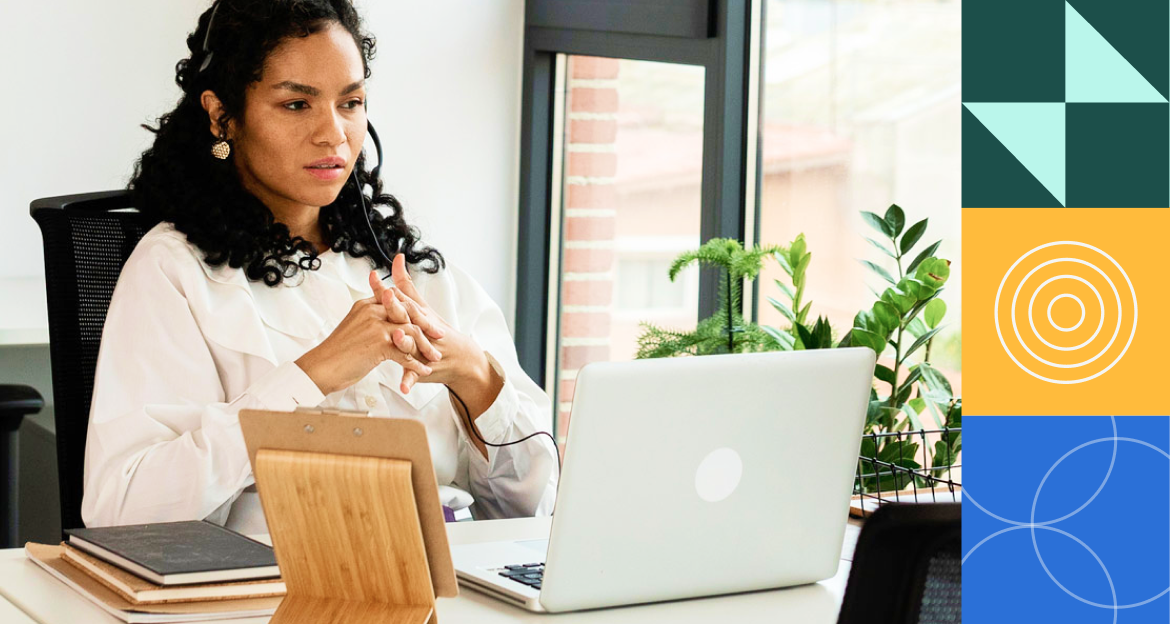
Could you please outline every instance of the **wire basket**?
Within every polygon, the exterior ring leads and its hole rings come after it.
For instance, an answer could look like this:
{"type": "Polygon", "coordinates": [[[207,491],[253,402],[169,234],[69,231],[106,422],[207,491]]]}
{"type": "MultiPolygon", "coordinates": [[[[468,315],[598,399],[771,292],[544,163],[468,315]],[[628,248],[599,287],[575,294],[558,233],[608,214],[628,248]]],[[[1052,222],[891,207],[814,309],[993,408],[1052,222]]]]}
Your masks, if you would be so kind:
{"type": "Polygon", "coordinates": [[[864,433],[854,486],[854,494],[851,506],[851,515],[865,518],[883,504],[894,502],[927,503],[940,502],[960,502],[962,489],[957,472],[962,466],[950,453],[949,441],[958,440],[962,428],[943,428],[896,432],[864,433]],[[944,453],[942,465],[932,466],[931,442],[945,441],[943,447],[935,449],[944,453]]]}

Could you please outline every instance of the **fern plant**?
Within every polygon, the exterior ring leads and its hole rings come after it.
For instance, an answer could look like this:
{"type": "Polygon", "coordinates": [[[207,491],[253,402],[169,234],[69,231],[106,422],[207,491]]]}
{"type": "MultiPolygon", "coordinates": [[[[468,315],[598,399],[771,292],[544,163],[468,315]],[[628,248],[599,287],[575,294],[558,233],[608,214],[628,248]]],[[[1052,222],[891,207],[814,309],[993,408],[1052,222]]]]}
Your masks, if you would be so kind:
{"type": "Polygon", "coordinates": [[[700,321],[694,331],[685,331],[662,328],[646,322],[640,324],[643,330],[637,341],[638,346],[637,359],[727,353],[738,353],[770,350],[771,339],[759,325],[745,320],[741,311],[742,289],[745,281],[755,280],[761,271],[765,257],[785,250],[775,245],[754,246],[747,250],[738,240],[716,238],[704,243],[699,249],[685,252],[675,259],[669,270],[669,277],[673,282],[685,268],[695,263],[720,268],[716,311],[713,315],[700,321]]]}

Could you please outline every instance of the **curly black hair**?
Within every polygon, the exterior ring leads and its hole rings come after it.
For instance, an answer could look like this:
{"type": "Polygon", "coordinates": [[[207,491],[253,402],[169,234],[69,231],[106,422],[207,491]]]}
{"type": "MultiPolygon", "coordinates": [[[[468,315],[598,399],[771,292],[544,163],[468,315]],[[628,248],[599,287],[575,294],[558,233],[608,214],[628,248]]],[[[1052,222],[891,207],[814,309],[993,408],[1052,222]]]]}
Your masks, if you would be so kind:
{"type": "MultiPolygon", "coordinates": [[[[270,209],[244,188],[231,161],[214,159],[209,152],[215,139],[208,130],[208,116],[199,99],[205,90],[213,90],[225,108],[218,121],[224,127],[230,119],[243,119],[245,90],[260,79],[266,58],[286,38],[308,36],[338,23],[352,35],[360,51],[366,78],[370,76],[369,63],[375,52],[375,39],[362,31],[361,18],[349,0],[220,0],[200,16],[196,30],[186,38],[190,56],[177,62],[176,81],[183,93],[175,109],[159,118],[154,143],[138,160],[129,187],[140,212],[171,223],[204,253],[207,264],[243,268],[248,279],[274,286],[302,271],[321,267],[315,246],[299,236],[292,238],[286,225],[276,221],[270,209]],[[204,47],[213,10],[214,20],[205,54],[204,47]],[[205,70],[200,68],[211,55],[205,70]]],[[[363,204],[352,184],[347,184],[334,202],[320,209],[319,226],[331,250],[369,259],[375,267],[389,270],[361,213],[366,210],[380,245],[392,257],[401,251],[410,264],[419,264],[425,272],[436,273],[446,262],[435,248],[419,245],[420,232],[406,223],[400,202],[382,189],[380,179],[365,170],[365,153],[361,154],[355,167],[361,186],[372,191],[363,204]],[[390,208],[386,217],[373,208],[377,205],[390,208]]]]}

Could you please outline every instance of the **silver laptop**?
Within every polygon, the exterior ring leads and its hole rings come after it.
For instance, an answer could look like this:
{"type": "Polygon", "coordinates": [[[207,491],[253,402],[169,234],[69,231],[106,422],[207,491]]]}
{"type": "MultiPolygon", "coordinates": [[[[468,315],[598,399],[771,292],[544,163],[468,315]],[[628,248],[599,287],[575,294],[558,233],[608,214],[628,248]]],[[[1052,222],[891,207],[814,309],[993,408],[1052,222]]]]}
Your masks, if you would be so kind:
{"type": "Polygon", "coordinates": [[[874,353],[865,347],[791,352],[677,358],[590,364],[579,371],[559,492],[549,539],[453,546],[453,558],[460,583],[532,611],[557,612],[723,594],[812,583],[835,575],[838,566],[875,360],[874,353]]]}

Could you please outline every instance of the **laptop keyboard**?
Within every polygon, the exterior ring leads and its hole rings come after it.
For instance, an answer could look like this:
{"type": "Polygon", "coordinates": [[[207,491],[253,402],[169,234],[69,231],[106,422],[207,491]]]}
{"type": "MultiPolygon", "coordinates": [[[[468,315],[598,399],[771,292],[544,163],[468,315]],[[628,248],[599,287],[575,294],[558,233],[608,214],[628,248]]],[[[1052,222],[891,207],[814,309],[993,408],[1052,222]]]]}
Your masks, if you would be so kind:
{"type": "Polygon", "coordinates": [[[507,565],[499,574],[516,582],[532,587],[533,589],[540,590],[542,582],[544,569],[544,562],[540,563],[532,563],[517,565],[507,565]]]}

